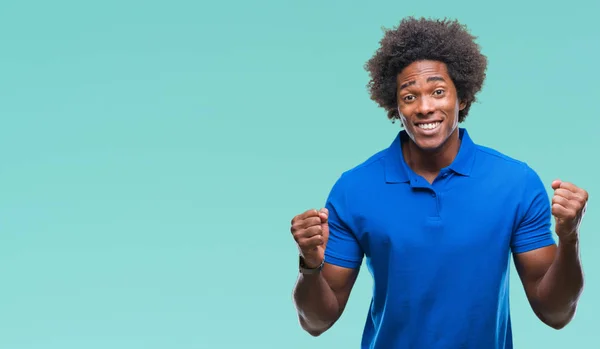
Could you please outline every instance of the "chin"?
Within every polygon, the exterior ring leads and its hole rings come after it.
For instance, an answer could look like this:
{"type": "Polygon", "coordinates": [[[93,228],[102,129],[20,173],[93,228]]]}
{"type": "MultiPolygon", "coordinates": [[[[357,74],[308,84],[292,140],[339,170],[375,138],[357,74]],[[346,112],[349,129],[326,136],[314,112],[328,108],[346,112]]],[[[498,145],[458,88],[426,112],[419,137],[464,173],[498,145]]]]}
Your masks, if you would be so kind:
{"type": "Polygon", "coordinates": [[[420,149],[424,151],[436,151],[440,149],[451,139],[453,134],[457,131],[457,128],[451,128],[443,127],[447,125],[442,125],[436,130],[425,131],[418,129],[416,126],[408,131],[412,132],[411,137],[416,146],[420,149]]]}
{"type": "Polygon", "coordinates": [[[418,148],[424,151],[428,151],[432,152],[440,149],[443,145],[445,143],[444,140],[434,139],[421,139],[417,138],[416,140],[415,138],[415,143],[418,148]]]}

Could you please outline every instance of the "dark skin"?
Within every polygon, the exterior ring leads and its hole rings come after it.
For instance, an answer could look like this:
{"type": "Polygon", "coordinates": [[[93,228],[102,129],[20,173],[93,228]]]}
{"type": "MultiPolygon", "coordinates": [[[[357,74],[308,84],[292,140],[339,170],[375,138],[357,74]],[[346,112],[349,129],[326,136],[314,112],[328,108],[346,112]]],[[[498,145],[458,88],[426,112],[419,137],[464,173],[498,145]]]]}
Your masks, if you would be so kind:
{"type": "Polygon", "coordinates": [[[460,144],[458,129],[458,112],[466,106],[458,100],[457,92],[451,80],[443,63],[427,61],[418,61],[405,68],[397,77],[398,93],[397,91],[398,109],[402,123],[411,141],[403,145],[403,153],[407,163],[413,170],[431,183],[437,176],[441,169],[451,164],[459,150],[460,144]],[[431,125],[436,125],[433,129],[431,125]]]}
{"type": "Polygon", "coordinates": [[[559,246],[553,245],[514,256],[515,265],[520,277],[530,304],[533,310],[540,320],[552,328],[560,329],[566,326],[572,319],[575,313],[580,296],[583,290],[584,278],[579,253],[579,228],[587,206],[588,192],[570,183],[556,180],[551,184],[555,192],[552,201],[552,213],[555,218],[555,230],[559,238],[559,246]]]}
{"type": "MultiPolygon", "coordinates": [[[[552,328],[559,329],[567,325],[573,317],[583,288],[583,275],[579,254],[579,226],[584,215],[588,196],[587,192],[571,183],[556,180],[551,185],[555,191],[552,201],[552,213],[556,219],[555,230],[559,238],[558,244],[514,255],[514,262],[530,305],[539,319],[552,328]]],[[[456,156],[460,147],[458,128],[458,112],[464,108],[465,102],[459,101],[457,92],[444,63],[433,61],[417,61],[406,67],[397,77],[397,90],[398,109],[402,123],[411,140],[401,146],[409,167],[431,183],[435,180],[441,169],[450,165],[456,156]]],[[[312,335],[317,336],[328,330],[339,319],[343,312],[358,274],[358,269],[343,268],[326,263],[321,273],[314,275],[299,275],[293,296],[302,328],[312,335]]],[[[313,209],[298,215],[292,220],[291,232],[308,267],[317,267],[323,260],[329,234],[327,222],[328,214],[326,208],[319,211],[313,209]]]]}
{"type": "MultiPolygon", "coordinates": [[[[314,336],[320,335],[332,326],[339,318],[344,310],[357,277],[359,270],[340,267],[326,263],[320,273],[315,275],[299,275],[293,294],[294,300],[298,313],[301,327],[314,336]]],[[[329,231],[327,223],[328,210],[324,208],[319,211],[313,209],[296,216],[292,221],[291,231],[307,267],[314,268],[320,265],[324,258],[324,253],[329,235],[329,231]]]]}

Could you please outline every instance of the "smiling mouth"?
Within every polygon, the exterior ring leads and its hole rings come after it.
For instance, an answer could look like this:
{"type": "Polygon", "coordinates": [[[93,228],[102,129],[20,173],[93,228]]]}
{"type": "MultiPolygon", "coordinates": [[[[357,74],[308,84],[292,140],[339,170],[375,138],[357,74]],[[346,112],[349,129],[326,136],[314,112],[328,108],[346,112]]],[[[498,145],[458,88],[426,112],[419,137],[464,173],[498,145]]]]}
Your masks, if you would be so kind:
{"type": "Polygon", "coordinates": [[[435,122],[425,123],[421,123],[417,124],[417,127],[424,130],[432,130],[438,127],[441,123],[441,121],[437,121],[435,122]]]}

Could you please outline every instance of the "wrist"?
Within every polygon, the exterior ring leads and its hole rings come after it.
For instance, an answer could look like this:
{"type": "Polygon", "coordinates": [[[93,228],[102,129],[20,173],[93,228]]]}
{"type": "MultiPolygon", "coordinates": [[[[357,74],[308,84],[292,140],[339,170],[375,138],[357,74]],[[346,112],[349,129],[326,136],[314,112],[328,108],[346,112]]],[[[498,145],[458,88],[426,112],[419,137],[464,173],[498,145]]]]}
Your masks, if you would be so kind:
{"type": "Polygon", "coordinates": [[[299,271],[303,274],[319,274],[322,269],[324,264],[324,260],[318,261],[303,258],[300,254],[299,259],[299,271]]]}
{"type": "Polygon", "coordinates": [[[579,237],[578,234],[572,234],[569,236],[562,237],[560,236],[558,237],[559,243],[559,245],[577,245],[579,241],[579,237]]]}

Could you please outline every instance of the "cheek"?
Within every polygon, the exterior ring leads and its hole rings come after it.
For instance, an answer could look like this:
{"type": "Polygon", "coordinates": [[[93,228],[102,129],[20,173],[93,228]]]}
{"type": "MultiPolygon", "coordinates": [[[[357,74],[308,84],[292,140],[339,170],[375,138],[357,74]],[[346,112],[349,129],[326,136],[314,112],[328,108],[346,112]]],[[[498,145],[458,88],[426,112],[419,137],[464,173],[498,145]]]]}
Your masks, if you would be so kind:
{"type": "Polygon", "coordinates": [[[452,117],[458,116],[459,109],[459,105],[458,101],[452,100],[449,100],[445,101],[443,106],[439,106],[444,109],[449,116],[452,117]]]}
{"type": "Polygon", "coordinates": [[[408,119],[406,118],[412,116],[413,110],[409,106],[403,105],[405,106],[399,106],[397,107],[397,111],[400,117],[401,118],[408,119]]]}
{"type": "Polygon", "coordinates": [[[404,114],[403,111],[403,109],[399,104],[396,109],[399,115],[402,116],[404,114]]]}

